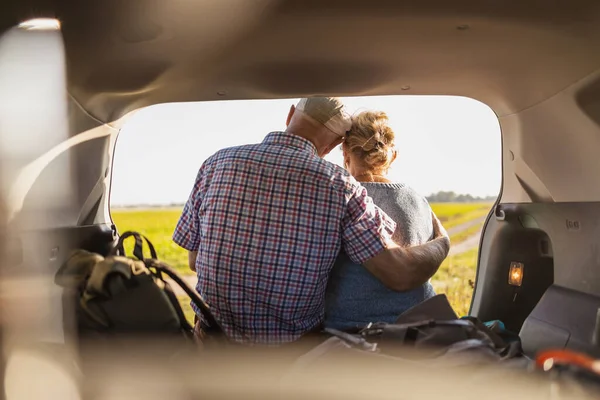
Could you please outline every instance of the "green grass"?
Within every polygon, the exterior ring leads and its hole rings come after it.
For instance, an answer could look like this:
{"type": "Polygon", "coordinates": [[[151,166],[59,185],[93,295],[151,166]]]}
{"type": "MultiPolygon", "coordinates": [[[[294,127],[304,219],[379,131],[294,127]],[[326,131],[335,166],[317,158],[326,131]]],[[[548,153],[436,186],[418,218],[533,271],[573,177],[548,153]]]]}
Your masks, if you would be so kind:
{"type": "MultiPolygon", "coordinates": [[[[181,248],[172,241],[172,235],[179,217],[181,213],[181,209],[150,209],[148,210],[115,210],[111,211],[112,218],[118,229],[119,233],[123,233],[129,230],[137,231],[148,237],[155,247],[159,258],[174,268],[180,273],[185,274],[192,274],[188,267],[187,256],[187,251],[181,248]]],[[[126,250],[129,255],[133,244],[133,239],[130,239],[131,243],[127,242],[126,250]]]]}
{"type": "MultiPolygon", "coordinates": [[[[111,215],[120,233],[130,230],[135,230],[147,236],[155,246],[160,259],[167,263],[183,274],[192,274],[187,265],[187,252],[175,244],[171,239],[174,229],[182,210],[173,208],[174,209],[122,210],[112,210],[111,215]]],[[[446,293],[451,303],[457,312],[462,315],[467,313],[471,300],[472,288],[468,281],[474,282],[477,256],[477,248],[465,253],[449,257],[443,264],[438,272],[431,280],[438,293],[446,293]]],[[[490,203],[434,203],[430,205],[447,229],[480,217],[486,215],[492,207],[490,203]]],[[[455,245],[466,239],[482,228],[482,222],[461,232],[451,235],[451,242],[455,245]]],[[[193,313],[187,301],[182,302],[185,313],[193,319],[193,313]]],[[[128,255],[133,244],[131,240],[127,247],[128,255]]]]}
{"type": "Polygon", "coordinates": [[[454,309],[459,316],[467,315],[469,310],[473,289],[473,284],[475,278],[478,250],[479,249],[475,248],[464,253],[448,257],[443,263],[438,271],[431,280],[433,286],[437,293],[445,293],[454,309]]]}
{"type": "MultiPolygon", "coordinates": [[[[445,293],[454,309],[459,316],[468,314],[472,296],[477,264],[478,249],[475,248],[464,253],[448,257],[434,276],[431,281],[437,293],[445,293]]],[[[446,229],[448,229],[487,215],[492,207],[492,203],[431,203],[432,208],[446,229]]],[[[456,245],[467,239],[482,229],[483,221],[451,236],[451,244],[456,245]]]]}
{"type": "Polygon", "coordinates": [[[189,297],[185,296],[178,296],[178,299],[186,318],[190,324],[194,324],[194,319],[195,313],[192,308],[190,304],[190,300],[189,297]]]}

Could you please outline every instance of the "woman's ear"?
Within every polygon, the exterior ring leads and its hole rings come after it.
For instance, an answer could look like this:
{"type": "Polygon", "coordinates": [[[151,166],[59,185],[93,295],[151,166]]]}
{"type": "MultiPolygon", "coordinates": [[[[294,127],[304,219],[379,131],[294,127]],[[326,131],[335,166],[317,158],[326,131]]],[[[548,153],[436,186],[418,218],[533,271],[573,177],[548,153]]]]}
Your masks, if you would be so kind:
{"type": "Polygon", "coordinates": [[[343,142],[341,146],[344,159],[348,157],[350,152],[348,151],[346,142],[343,142]]]}
{"type": "Polygon", "coordinates": [[[350,162],[350,157],[345,145],[343,143],[342,145],[342,149],[344,166],[347,170],[349,168],[350,162]]]}
{"type": "Polygon", "coordinates": [[[390,164],[394,162],[396,160],[397,156],[397,151],[398,150],[394,149],[393,148],[392,157],[390,164]]]}

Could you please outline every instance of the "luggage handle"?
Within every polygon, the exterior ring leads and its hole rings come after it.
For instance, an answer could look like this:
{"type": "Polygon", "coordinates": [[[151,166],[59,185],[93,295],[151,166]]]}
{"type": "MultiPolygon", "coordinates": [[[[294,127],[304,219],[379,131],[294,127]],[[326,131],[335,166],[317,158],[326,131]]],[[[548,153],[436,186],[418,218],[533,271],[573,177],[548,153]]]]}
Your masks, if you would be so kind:
{"type": "MultiPolygon", "coordinates": [[[[445,327],[462,328],[470,332],[480,332],[485,335],[488,340],[496,347],[501,347],[505,343],[502,339],[483,324],[475,319],[461,319],[457,320],[440,321],[436,320],[426,320],[402,324],[396,324],[392,326],[399,331],[405,330],[407,333],[412,332],[414,333],[420,329],[424,328],[445,327]]],[[[384,333],[384,325],[378,324],[374,324],[367,327],[359,333],[364,337],[376,335],[380,335],[384,333]]],[[[405,336],[405,342],[407,339],[405,336]]]]}
{"type": "Polygon", "coordinates": [[[379,335],[383,333],[386,326],[393,326],[396,330],[407,329],[432,328],[438,326],[456,327],[461,328],[474,329],[476,328],[475,324],[470,321],[460,320],[450,320],[446,321],[442,320],[427,319],[425,320],[400,324],[385,324],[379,323],[371,324],[358,333],[365,336],[379,335]]]}
{"type": "Polygon", "coordinates": [[[137,232],[131,231],[125,231],[119,238],[117,245],[112,249],[110,254],[111,256],[120,255],[125,256],[126,254],[124,248],[124,242],[127,238],[131,237],[135,237],[135,243],[134,247],[133,254],[139,261],[144,261],[143,246],[143,240],[145,240],[150,252],[152,259],[157,259],[157,255],[156,251],[154,247],[147,237],[137,232]]]}

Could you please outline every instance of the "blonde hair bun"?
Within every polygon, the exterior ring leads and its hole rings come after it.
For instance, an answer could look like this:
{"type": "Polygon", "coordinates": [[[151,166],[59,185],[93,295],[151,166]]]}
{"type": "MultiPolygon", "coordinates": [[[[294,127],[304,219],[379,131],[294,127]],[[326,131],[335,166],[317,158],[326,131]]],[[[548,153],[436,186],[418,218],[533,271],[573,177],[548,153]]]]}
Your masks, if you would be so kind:
{"type": "Polygon", "coordinates": [[[387,170],[394,158],[394,143],[395,135],[389,124],[389,120],[387,114],[381,111],[364,111],[352,117],[352,127],[348,133],[344,145],[351,151],[372,171],[378,171],[387,170]]]}

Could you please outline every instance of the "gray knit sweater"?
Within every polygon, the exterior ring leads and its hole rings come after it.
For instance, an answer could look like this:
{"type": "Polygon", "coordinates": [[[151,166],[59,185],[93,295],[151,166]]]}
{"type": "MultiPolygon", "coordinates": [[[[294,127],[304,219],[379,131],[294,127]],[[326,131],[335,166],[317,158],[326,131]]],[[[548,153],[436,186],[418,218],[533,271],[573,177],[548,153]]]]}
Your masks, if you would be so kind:
{"type": "MultiPolygon", "coordinates": [[[[396,292],[387,288],[361,265],[354,264],[343,252],[338,258],[330,276],[326,296],[326,307],[325,326],[343,330],[361,327],[371,322],[384,322],[393,323],[401,313],[436,294],[429,283],[409,292],[396,292]]],[[[433,235],[433,226],[431,218],[431,209],[426,199],[408,186],[398,183],[362,183],[372,200],[397,223],[397,227],[394,239],[407,245],[417,245],[427,242],[433,235]]]]}

